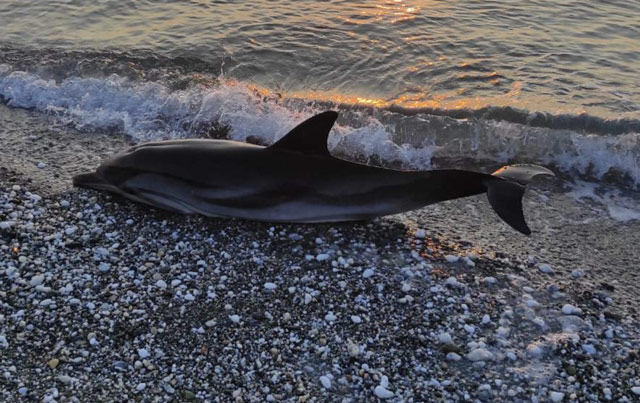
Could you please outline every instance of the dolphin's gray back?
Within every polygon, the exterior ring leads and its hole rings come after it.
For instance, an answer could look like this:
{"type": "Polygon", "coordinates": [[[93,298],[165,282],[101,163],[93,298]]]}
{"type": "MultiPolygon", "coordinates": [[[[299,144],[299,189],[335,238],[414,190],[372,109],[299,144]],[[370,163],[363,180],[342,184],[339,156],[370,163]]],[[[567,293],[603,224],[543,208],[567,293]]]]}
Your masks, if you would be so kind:
{"type": "Polygon", "coordinates": [[[362,219],[395,211],[414,201],[424,204],[423,191],[419,191],[420,182],[432,174],[396,171],[367,166],[325,156],[311,156],[293,152],[285,152],[247,144],[221,140],[186,140],[151,144],[134,148],[102,165],[97,172],[104,178],[111,178],[112,185],[121,190],[124,195],[131,194],[152,204],[186,213],[198,213],[212,216],[229,215],[252,219],[313,222],[352,219],[362,219]],[[416,185],[415,192],[406,190],[416,185]],[[178,199],[171,195],[181,195],[178,199]]]}

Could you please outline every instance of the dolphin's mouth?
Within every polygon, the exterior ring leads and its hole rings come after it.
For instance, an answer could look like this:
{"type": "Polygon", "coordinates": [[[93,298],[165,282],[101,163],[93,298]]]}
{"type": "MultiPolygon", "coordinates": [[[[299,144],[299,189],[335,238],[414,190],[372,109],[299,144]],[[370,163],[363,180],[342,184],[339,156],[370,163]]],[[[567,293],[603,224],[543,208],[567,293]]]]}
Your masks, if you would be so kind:
{"type": "Polygon", "coordinates": [[[125,194],[118,187],[108,182],[97,172],[92,172],[94,173],[80,174],[73,177],[73,185],[77,187],[88,188],[107,191],[119,194],[125,194]]]}
{"type": "Polygon", "coordinates": [[[93,173],[80,174],[73,177],[73,185],[79,187],[85,187],[99,189],[106,189],[107,185],[113,187],[107,182],[96,172],[91,172],[93,173]]]}

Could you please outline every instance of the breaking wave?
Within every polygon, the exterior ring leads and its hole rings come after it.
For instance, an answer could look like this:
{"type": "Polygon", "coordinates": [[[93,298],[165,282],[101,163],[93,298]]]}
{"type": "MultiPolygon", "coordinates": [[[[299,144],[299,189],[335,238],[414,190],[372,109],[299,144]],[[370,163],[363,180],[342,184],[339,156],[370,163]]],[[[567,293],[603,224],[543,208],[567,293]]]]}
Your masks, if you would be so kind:
{"type": "Polygon", "coordinates": [[[376,107],[286,96],[234,80],[191,73],[174,80],[148,80],[117,74],[97,76],[68,76],[56,79],[35,72],[15,69],[9,64],[0,65],[0,99],[9,106],[36,110],[52,115],[82,131],[110,131],[124,133],[137,141],[158,139],[194,137],[214,137],[267,144],[271,144],[302,120],[322,110],[338,108],[342,115],[329,140],[329,146],[334,154],[412,169],[423,169],[435,166],[451,166],[452,161],[472,161],[493,164],[524,162],[552,165],[563,171],[600,179],[613,177],[629,181],[635,186],[640,185],[640,121],[630,119],[608,120],[587,115],[557,115],[523,111],[507,107],[489,107],[473,110],[408,109],[395,106],[376,107]]]}

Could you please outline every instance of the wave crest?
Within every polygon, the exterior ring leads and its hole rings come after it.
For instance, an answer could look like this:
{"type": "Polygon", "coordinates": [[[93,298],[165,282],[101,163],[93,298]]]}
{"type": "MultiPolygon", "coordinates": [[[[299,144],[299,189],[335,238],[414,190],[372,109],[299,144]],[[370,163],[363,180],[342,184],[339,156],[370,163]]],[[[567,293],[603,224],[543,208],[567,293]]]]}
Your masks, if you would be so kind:
{"type": "Polygon", "coordinates": [[[202,83],[194,80],[182,89],[159,81],[134,80],[115,74],[104,77],[68,77],[62,80],[45,79],[34,73],[14,70],[8,65],[0,65],[0,96],[9,106],[33,109],[54,115],[81,130],[89,131],[104,130],[122,132],[138,141],[191,137],[224,137],[236,140],[271,144],[302,120],[324,109],[340,107],[341,117],[329,141],[331,151],[338,155],[412,169],[426,169],[445,161],[459,160],[495,163],[526,162],[553,165],[562,170],[602,179],[613,174],[629,179],[636,187],[640,182],[640,123],[632,120],[607,120],[581,115],[553,115],[525,112],[503,107],[492,107],[475,110],[406,110],[396,107],[380,108],[333,104],[322,100],[285,97],[248,84],[219,77],[202,83]]]}

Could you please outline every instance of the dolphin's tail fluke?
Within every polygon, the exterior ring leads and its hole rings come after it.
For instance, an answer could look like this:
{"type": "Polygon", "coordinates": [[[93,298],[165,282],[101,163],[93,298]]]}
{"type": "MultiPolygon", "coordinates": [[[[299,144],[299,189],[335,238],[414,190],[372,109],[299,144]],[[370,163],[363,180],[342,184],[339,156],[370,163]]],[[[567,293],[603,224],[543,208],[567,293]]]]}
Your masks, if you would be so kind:
{"type": "Polygon", "coordinates": [[[534,165],[512,165],[501,168],[492,174],[492,180],[488,180],[486,184],[487,188],[487,195],[491,206],[498,215],[502,219],[513,228],[528,236],[531,232],[525,220],[522,208],[522,198],[525,192],[526,186],[531,180],[537,176],[543,175],[548,176],[555,176],[553,172],[546,168],[534,165]]]}

